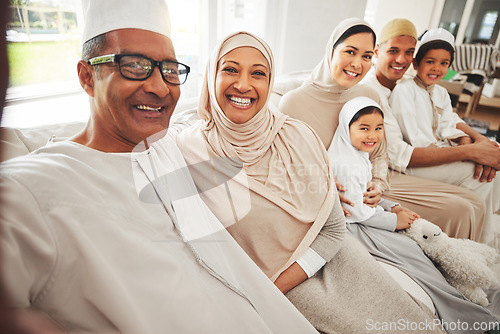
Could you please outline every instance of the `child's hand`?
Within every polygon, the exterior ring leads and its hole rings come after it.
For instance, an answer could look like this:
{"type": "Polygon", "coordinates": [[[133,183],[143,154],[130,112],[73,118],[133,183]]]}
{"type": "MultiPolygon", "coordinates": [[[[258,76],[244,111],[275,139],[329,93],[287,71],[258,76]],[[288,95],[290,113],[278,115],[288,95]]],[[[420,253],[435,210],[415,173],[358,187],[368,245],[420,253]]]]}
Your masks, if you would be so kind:
{"type": "Polygon", "coordinates": [[[404,229],[409,228],[414,221],[420,217],[418,214],[404,207],[397,205],[392,208],[391,211],[397,215],[397,221],[396,230],[400,230],[404,229]]]}
{"type": "Polygon", "coordinates": [[[364,196],[363,201],[365,204],[371,207],[376,207],[380,201],[381,199],[382,192],[374,182],[370,181],[367,184],[367,191],[362,195],[364,196]]]}
{"type": "Polygon", "coordinates": [[[458,145],[465,145],[472,144],[473,142],[473,141],[470,136],[465,136],[458,138],[458,145]]]}
{"type": "MultiPolygon", "coordinates": [[[[337,181],[335,180],[336,185],[338,192],[339,198],[341,202],[341,203],[345,203],[351,206],[354,206],[354,203],[348,199],[344,196],[341,194],[347,190],[344,186],[337,181]]],[[[345,216],[348,217],[352,216],[351,215],[351,213],[346,209],[342,206],[343,211],[345,216]]]]}

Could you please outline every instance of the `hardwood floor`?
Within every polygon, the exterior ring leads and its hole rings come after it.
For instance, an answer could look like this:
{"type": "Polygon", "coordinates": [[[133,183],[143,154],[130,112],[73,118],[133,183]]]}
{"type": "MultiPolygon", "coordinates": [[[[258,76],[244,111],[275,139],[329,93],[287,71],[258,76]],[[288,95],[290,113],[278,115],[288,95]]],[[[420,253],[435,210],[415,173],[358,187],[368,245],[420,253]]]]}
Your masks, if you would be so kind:
{"type": "MultiPolygon", "coordinates": [[[[477,107],[475,112],[472,113],[467,117],[476,120],[490,122],[490,130],[499,130],[500,126],[500,97],[488,98],[483,95],[478,106],[477,107]]],[[[469,95],[462,94],[459,101],[458,114],[463,118],[466,109],[469,98],[469,95]]]]}

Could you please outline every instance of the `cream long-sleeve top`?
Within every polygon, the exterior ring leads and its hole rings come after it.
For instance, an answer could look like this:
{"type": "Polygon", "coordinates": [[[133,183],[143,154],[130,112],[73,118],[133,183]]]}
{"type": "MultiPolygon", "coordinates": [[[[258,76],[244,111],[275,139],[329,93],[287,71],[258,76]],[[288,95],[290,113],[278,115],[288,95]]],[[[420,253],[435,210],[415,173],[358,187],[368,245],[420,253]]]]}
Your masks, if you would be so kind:
{"type": "MultiPolygon", "coordinates": [[[[331,102],[338,96],[345,96],[346,100],[360,96],[366,96],[378,102],[379,98],[377,92],[366,85],[359,84],[349,89],[338,87],[338,91],[334,94],[318,92],[318,95],[323,94],[325,98],[311,95],[306,88],[311,85],[307,82],[305,84],[285,94],[280,101],[279,108],[280,111],[294,118],[301,120],[313,128],[321,139],[326,149],[328,149],[338,125],[338,115],[344,103],[345,102],[331,102]]],[[[386,149],[374,152],[370,159],[373,167],[372,172],[373,177],[372,181],[383,191],[389,189],[388,174],[388,165],[386,149]]]]}
{"type": "Polygon", "coordinates": [[[405,80],[397,85],[394,89],[389,100],[392,112],[399,124],[403,137],[406,142],[414,147],[427,147],[431,146],[444,147],[453,145],[451,140],[467,135],[462,131],[457,129],[456,125],[463,122],[457,114],[453,112],[449,95],[446,89],[438,85],[433,85],[432,102],[428,91],[418,86],[414,80],[405,80]],[[436,114],[438,118],[436,132],[433,131],[434,114],[433,109],[433,105],[440,111],[436,114]]]}
{"type": "Polygon", "coordinates": [[[0,185],[2,208],[0,212],[2,292],[13,308],[33,308],[46,313],[70,333],[317,333],[314,329],[248,257],[206,207],[197,194],[195,186],[187,175],[181,154],[168,135],[143,152],[120,154],[99,152],[69,141],[55,142],[27,156],[14,159],[2,164],[0,185]]]}
{"type": "MultiPolygon", "coordinates": [[[[387,142],[388,162],[390,168],[399,172],[405,172],[411,158],[414,149],[415,148],[403,140],[402,132],[396,119],[393,114],[389,103],[389,99],[392,93],[390,89],[382,85],[378,80],[376,76],[376,68],[372,67],[363,80],[362,83],[368,85],[378,93],[380,98],[379,102],[384,112],[384,129],[387,142]]],[[[408,78],[403,78],[402,80],[408,80],[408,78]]]]}

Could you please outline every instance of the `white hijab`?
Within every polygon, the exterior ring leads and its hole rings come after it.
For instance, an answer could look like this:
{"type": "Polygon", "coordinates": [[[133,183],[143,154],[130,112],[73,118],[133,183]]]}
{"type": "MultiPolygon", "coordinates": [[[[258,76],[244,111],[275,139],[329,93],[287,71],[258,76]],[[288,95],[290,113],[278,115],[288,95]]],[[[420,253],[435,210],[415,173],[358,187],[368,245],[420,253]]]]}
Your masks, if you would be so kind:
{"type": "Polygon", "coordinates": [[[372,165],[369,159],[369,153],[360,151],[352,145],[350,135],[349,124],[358,111],[366,107],[373,106],[382,109],[375,101],[367,97],[357,97],[344,104],[339,115],[339,124],[329,148],[328,153],[333,160],[332,164],[334,175],[337,181],[346,187],[345,197],[354,202],[354,207],[342,202],[343,207],[351,213],[351,217],[346,217],[346,222],[360,222],[366,220],[374,214],[376,209],[369,206],[363,203],[363,193],[366,192],[367,184],[372,178],[372,165]]]}

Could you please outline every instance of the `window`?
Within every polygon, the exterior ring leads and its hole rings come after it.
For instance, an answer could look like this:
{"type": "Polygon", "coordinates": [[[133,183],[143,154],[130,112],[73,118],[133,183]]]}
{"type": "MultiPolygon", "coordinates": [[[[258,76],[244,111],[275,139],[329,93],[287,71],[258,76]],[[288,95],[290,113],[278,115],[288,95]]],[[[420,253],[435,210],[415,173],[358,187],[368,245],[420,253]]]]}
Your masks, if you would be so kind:
{"type": "Polygon", "coordinates": [[[61,81],[67,81],[73,79],[74,66],[70,66],[80,58],[80,44],[79,39],[80,35],[77,20],[77,0],[59,1],[11,1],[11,18],[7,29],[8,52],[10,72],[9,86],[13,87],[61,81]]]}
{"type": "Polygon", "coordinates": [[[478,38],[484,40],[488,40],[491,38],[498,16],[499,11],[489,11],[487,12],[486,12],[482,19],[481,26],[479,31],[478,38]]]}
{"type": "MultiPolygon", "coordinates": [[[[76,71],[76,64],[81,58],[81,33],[82,17],[80,0],[10,0],[11,19],[8,25],[6,36],[10,71],[9,84],[2,123],[3,126],[28,127],[44,124],[86,120],[90,114],[86,95],[80,87],[76,71]]],[[[204,46],[200,34],[203,22],[200,5],[204,0],[169,1],[172,24],[172,37],[179,61],[187,64],[192,68],[186,85],[181,86],[181,99],[190,99],[198,96],[203,74],[205,59],[201,59],[201,50],[204,46]],[[182,13],[177,16],[172,13],[182,13]]]]}
{"type": "Polygon", "coordinates": [[[458,30],[460,25],[466,4],[467,0],[455,0],[453,1],[446,1],[443,8],[441,17],[439,27],[443,28],[449,31],[456,37],[457,37],[458,30]]]}

